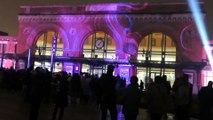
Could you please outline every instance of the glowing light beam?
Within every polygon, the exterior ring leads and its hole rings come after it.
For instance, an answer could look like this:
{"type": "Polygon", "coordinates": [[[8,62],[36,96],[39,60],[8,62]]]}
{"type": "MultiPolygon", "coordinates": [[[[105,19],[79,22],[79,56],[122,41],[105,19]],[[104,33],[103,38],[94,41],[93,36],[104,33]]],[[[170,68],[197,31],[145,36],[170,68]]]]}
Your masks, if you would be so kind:
{"type": "Polygon", "coordinates": [[[195,20],[196,25],[198,29],[198,31],[200,35],[201,39],[208,57],[210,65],[211,65],[211,68],[213,68],[213,58],[210,45],[209,46],[209,41],[207,40],[209,40],[205,25],[203,19],[203,17],[201,15],[201,10],[198,3],[199,3],[198,0],[188,0],[188,3],[192,11],[193,16],[195,20]]]}

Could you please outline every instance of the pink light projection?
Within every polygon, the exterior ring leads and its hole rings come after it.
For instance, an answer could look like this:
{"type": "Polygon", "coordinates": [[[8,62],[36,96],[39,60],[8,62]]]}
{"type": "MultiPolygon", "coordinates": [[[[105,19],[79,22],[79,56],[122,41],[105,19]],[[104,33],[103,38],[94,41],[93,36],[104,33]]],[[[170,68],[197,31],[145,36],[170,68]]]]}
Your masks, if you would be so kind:
{"type": "Polygon", "coordinates": [[[95,11],[93,12],[102,11],[117,11],[117,8],[118,4],[106,4],[108,5],[104,4],[97,4],[95,5],[87,5],[85,9],[85,11],[89,11],[90,12],[95,11]]]}
{"type": "Polygon", "coordinates": [[[182,31],[181,30],[180,38],[180,42],[182,46],[185,50],[191,50],[187,47],[188,46],[184,44],[184,39],[186,42],[185,38],[186,39],[184,36],[184,32],[185,34],[189,28],[193,26],[191,25],[187,25],[189,26],[184,27],[182,31]]]}
{"type": "Polygon", "coordinates": [[[4,62],[3,67],[8,69],[12,67],[14,67],[15,61],[10,59],[4,59],[4,60],[3,64],[4,62]]]}
{"type": "Polygon", "coordinates": [[[92,12],[92,11],[97,12],[103,11],[114,12],[122,13],[122,11],[128,11],[130,12],[132,10],[141,10],[145,9],[148,5],[148,4],[146,1],[142,6],[141,4],[139,5],[136,3],[113,3],[109,4],[111,3],[103,4],[87,5],[85,9],[85,11],[92,12]]]}
{"type": "MultiPolygon", "coordinates": [[[[4,53],[5,54],[14,54],[16,52],[15,48],[17,47],[15,47],[17,44],[17,37],[11,36],[0,36],[0,44],[5,46],[4,53]]],[[[5,58],[7,59],[3,59],[3,65],[1,65],[5,68],[9,68],[14,66],[15,63],[16,65],[15,60],[9,59],[5,58]]],[[[3,53],[3,51],[1,48],[0,53],[3,53]]]]}

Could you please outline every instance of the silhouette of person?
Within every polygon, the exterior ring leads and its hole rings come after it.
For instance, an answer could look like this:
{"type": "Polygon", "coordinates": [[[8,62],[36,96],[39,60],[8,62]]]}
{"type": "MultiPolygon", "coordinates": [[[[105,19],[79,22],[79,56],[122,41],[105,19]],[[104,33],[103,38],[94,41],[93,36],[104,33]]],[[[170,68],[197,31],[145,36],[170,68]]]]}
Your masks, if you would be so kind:
{"type": "Polygon", "coordinates": [[[165,85],[164,85],[161,77],[160,76],[156,76],[155,78],[155,82],[151,85],[149,86],[147,91],[148,105],[148,112],[149,110],[151,120],[161,120],[163,115],[166,113],[167,97],[168,99],[168,97],[165,85]]]}
{"type": "Polygon", "coordinates": [[[212,89],[213,82],[211,81],[209,81],[207,86],[206,87],[202,87],[201,90],[200,89],[198,96],[199,94],[200,109],[200,120],[208,120],[212,119],[210,117],[210,113],[212,108],[213,94],[213,87],[212,89]]]}
{"type": "Polygon", "coordinates": [[[71,98],[71,102],[75,104],[77,103],[78,105],[80,103],[80,99],[82,92],[82,87],[80,75],[78,73],[74,73],[72,78],[70,82],[70,86],[71,98]]]}
{"type": "Polygon", "coordinates": [[[55,104],[53,114],[52,120],[55,120],[59,109],[60,109],[60,111],[59,115],[58,120],[62,120],[62,119],[64,112],[64,108],[67,106],[68,102],[68,92],[67,94],[68,88],[68,80],[67,82],[68,77],[66,72],[61,72],[61,77],[59,81],[59,84],[57,92],[55,98],[55,102],[54,100],[55,104]]]}
{"type": "MultiPolygon", "coordinates": [[[[162,81],[164,85],[166,88],[168,97],[171,97],[170,96],[171,86],[169,81],[167,81],[167,76],[165,75],[162,76],[162,81]]],[[[167,113],[169,109],[168,107],[170,106],[167,106],[167,109],[164,115],[163,116],[164,119],[167,119],[168,118],[167,113]]],[[[168,98],[168,99],[169,99],[170,98],[168,98]]]]}
{"type": "Polygon", "coordinates": [[[37,120],[39,112],[40,106],[41,103],[44,95],[43,93],[45,85],[44,83],[45,81],[45,72],[42,68],[38,67],[37,67],[34,72],[33,72],[31,77],[32,79],[32,87],[30,91],[30,98],[31,96],[30,100],[31,106],[29,120],[37,120]]]}
{"type": "Polygon", "coordinates": [[[144,88],[144,83],[141,79],[140,82],[140,87],[139,85],[141,92],[144,88]]]}
{"type": "Polygon", "coordinates": [[[178,81],[175,81],[175,83],[173,87],[174,93],[175,110],[175,118],[178,120],[189,120],[189,110],[191,102],[192,96],[192,84],[188,82],[189,75],[185,74],[180,78],[179,77],[178,81]]]}
{"type": "Polygon", "coordinates": [[[102,120],[106,120],[107,112],[108,109],[109,111],[111,116],[111,120],[117,120],[117,116],[116,99],[116,80],[114,76],[113,77],[114,66],[110,65],[109,65],[107,69],[107,74],[102,74],[101,81],[102,81],[101,86],[101,93],[100,104],[102,115],[101,113],[101,118],[102,120]]]}
{"type": "Polygon", "coordinates": [[[167,94],[169,95],[171,90],[171,86],[169,81],[167,81],[167,76],[165,75],[163,75],[162,78],[163,83],[165,86],[167,90],[167,94]]]}
{"type": "Polygon", "coordinates": [[[125,116],[125,120],[136,120],[137,118],[137,117],[139,110],[140,103],[141,91],[138,87],[138,78],[136,76],[132,76],[130,82],[130,83],[124,91],[123,102],[123,112],[125,116]]]}

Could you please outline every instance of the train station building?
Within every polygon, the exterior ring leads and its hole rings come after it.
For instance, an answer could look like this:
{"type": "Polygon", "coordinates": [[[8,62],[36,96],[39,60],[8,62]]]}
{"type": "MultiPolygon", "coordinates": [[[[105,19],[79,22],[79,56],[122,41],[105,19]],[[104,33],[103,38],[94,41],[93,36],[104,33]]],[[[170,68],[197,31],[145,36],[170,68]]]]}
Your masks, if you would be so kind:
{"type": "MultiPolygon", "coordinates": [[[[206,85],[209,80],[213,77],[213,72],[208,62],[208,60],[191,11],[187,3],[181,2],[179,3],[109,3],[103,4],[73,5],[26,6],[20,6],[20,13],[16,16],[18,17],[19,27],[17,32],[17,36],[0,36],[1,67],[9,68],[22,69],[29,67],[31,65],[44,67],[54,72],[63,70],[72,73],[87,73],[100,76],[101,74],[106,72],[107,65],[112,64],[116,67],[114,74],[126,79],[128,84],[130,76],[136,75],[146,83],[149,78],[153,78],[157,75],[167,75],[168,80],[173,84],[175,78],[185,73],[190,75],[190,83],[193,83],[193,88],[197,89],[201,86],[206,85]]],[[[205,18],[204,3],[201,2],[202,14],[204,20],[205,18]]]]}

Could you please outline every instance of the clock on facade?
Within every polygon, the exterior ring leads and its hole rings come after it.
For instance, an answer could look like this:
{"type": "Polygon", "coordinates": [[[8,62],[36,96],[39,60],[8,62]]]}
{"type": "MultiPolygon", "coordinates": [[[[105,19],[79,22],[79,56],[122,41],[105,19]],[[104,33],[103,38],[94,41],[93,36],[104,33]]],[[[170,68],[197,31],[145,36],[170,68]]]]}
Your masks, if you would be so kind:
{"type": "Polygon", "coordinates": [[[104,40],[102,39],[97,39],[95,42],[95,47],[98,49],[100,49],[104,47],[104,40]]]}

